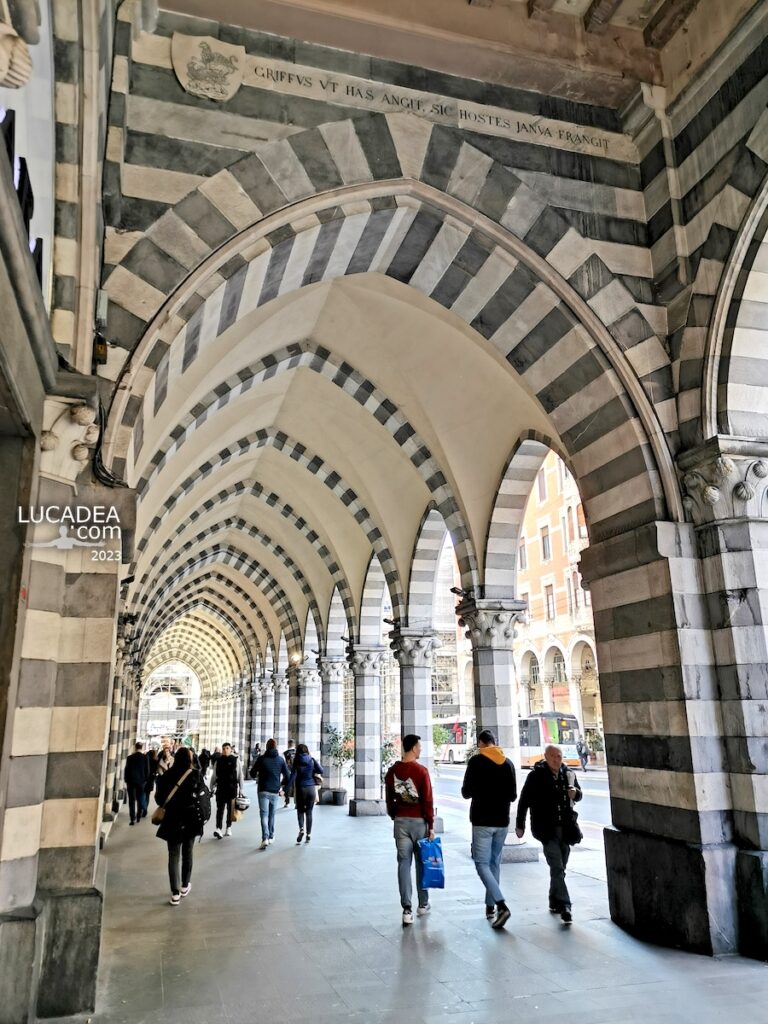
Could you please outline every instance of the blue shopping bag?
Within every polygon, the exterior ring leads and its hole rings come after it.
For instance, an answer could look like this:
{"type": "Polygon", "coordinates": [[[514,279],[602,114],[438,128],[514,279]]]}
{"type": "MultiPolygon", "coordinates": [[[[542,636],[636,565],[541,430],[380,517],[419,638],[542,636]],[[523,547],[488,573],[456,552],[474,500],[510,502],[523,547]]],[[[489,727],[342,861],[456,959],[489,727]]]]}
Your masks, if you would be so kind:
{"type": "Polygon", "coordinates": [[[418,852],[421,862],[421,884],[424,889],[436,888],[442,890],[445,886],[445,872],[440,838],[436,837],[432,839],[422,839],[417,842],[418,852]]]}

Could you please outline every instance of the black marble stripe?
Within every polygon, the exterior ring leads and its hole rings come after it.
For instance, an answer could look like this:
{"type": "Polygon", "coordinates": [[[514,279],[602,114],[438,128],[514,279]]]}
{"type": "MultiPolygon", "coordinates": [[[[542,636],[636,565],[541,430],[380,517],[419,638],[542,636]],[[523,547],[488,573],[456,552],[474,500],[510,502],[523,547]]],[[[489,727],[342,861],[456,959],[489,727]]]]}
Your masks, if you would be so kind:
{"type": "Polygon", "coordinates": [[[249,266],[245,264],[232,275],[227,281],[225,288],[217,331],[218,336],[235,323],[249,266]]]}
{"type": "Polygon", "coordinates": [[[288,142],[298,157],[314,187],[319,192],[341,187],[344,183],[342,177],[322,135],[317,128],[288,137],[288,142]]]}
{"type": "Polygon", "coordinates": [[[280,243],[272,249],[261,292],[259,297],[258,306],[268,302],[278,294],[283,277],[293,246],[293,237],[280,243]]]}
{"type": "Polygon", "coordinates": [[[528,369],[563,336],[573,329],[575,322],[567,312],[563,304],[559,304],[542,318],[538,323],[507,355],[507,359],[517,372],[522,374],[528,369]]]}
{"type": "Polygon", "coordinates": [[[358,242],[347,268],[346,274],[367,272],[373,259],[377,252],[394,216],[394,208],[389,208],[373,212],[368,219],[366,226],[358,242]]]}
{"type": "Polygon", "coordinates": [[[161,250],[149,239],[145,237],[138,240],[123,260],[123,266],[158,290],[166,294],[170,293],[187,275],[188,271],[169,255],[161,250]]]}
{"type": "Polygon", "coordinates": [[[374,179],[378,180],[402,177],[402,172],[396,150],[386,119],[382,114],[372,114],[365,118],[355,120],[354,125],[356,134],[374,179]]]}
{"type": "Polygon", "coordinates": [[[387,275],[403,282],[407,283],[421,263],[429,248],[442,227],[442,220],[428,210],[421,209],[415,217],[389,266],[386,271],[387,275]]]}
{"type": "Polygon", "coordinates": [[[309,285],[322,279],[337,243],[338,237],[344,223],[344,219],[338,218],[321,225],[316,242],[302,280],[302,286],[309,285]]]}
{"type": "Polygon", "coordinates": [[[213,204],[199,191],[194,191],[177,203],[174,209],[177,215],[213,250],[225,242],[235,234],[235,228],[213,204]]]}
{"type": "Polygon", "coordinates": [[[521,303],[530,295],[537,283],[528,269],[522,264],[518,264],[474,318],[470,325],[486,338],[490,338],[515,312],[521,303]]]}

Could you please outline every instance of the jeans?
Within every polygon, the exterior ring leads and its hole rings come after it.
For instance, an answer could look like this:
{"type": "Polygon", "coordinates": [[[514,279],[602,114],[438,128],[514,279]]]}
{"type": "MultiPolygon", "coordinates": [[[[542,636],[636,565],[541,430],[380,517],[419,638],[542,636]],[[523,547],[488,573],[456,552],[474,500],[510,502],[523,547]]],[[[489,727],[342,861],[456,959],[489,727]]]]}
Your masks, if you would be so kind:
{"type": "Polygon", "coordinates": [[[565,881],[565,869],[570,855],[570,847],[563,839],[562,829],[557,827],[555,837],[542,844],[545,857],[550,869],[549,906],[560,911],[571,908],[571,901],[565,881]]]}
{"type": "Polygon", "coordinates": [[[278,804],[279,794],[259,790],[258,795],[262,835],[262,840],[270,839],[274,838],[274,832],[275,812],[278,804]]]}
{"type": "Polygon", "coordinates": [[[415,853],[417,894],[419,906],[427,906],[429,899],[428,893],[421,885],[421,862],[416,846],[418,840],[426,838],[427,834],[426,822],[422,818],[396,817],[394,821],[394,837],[397,851],[398,873],[398,882],[402,909],[411,908],[412,904],[411,864],[415,853]]]}
{"type": "Polygon", "coordinates": [[[216,797],[216,828],[220,830],[222,827],[225,808],[226,810],[226,824],[229,828],[232,823],[232,815],[234,796],[227,793],[220,795],[217,790],[216,797]]]}
{"type": "Polygon", "coordinates": [[[295,800],[299,829],[304,831],[306,815],[306,834],[311,835],[313,817],[313,809],[316,801],[317,793],[316,786],[302,787],[297,786],[295,792],[295,800]]]}
{"type": "Polygon", "coordinates": [[[505,840],[508,833],[508,827],[472,826],[472,857],[478,874],[486,889],[485,903],[488,907],[505,901],[499,885],[501,858],[505,840]]]}
{"type": "Polygon", "coordinates": [[[189,884],[191,877],[193,865],[193,852],[195,837],[193,836],[179,843],[167,842],[169,855],[168,864],[170,886],[173,894],[179,894],[181,888],[189,884]]]}
{"type": "Polygon", "coordinates": [[[131,823],[146,815],[148,803],[148,798],[143,785],[136,785],[128,784],[127,789],[129,805],[129,811],[131,823]]]}

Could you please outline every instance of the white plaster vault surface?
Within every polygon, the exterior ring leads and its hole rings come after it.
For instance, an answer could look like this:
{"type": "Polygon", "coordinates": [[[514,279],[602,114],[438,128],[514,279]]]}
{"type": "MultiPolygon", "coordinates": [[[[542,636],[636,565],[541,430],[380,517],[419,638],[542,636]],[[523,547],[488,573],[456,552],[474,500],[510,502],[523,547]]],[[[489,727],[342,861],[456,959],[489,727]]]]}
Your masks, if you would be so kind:
{"type": "MultiPolygon", "coordinates": [[[[222,1024],[257,1021],[385,1024],[454,1022],[458,1024],[555,1024],[572,1019],[608,1024],[652,1021],[656,1024],[720,1024],[724,1020],[764,1020],[768,989],[768,970],[764,964],[736,957],[718,960],[654,947],[631,938],[609,921],[605,883],[594,876],[595,854],[574,853],[569,874],[576,924],[568,931],[546,909],[547,870],[545,863],[504,865],[501,881],[513,913],[506,932],[493,932],[484,919],[483,894],[468,853],[466,815],[448,812],[444,837],[447,889],[433,894],[433,913],[404,931],[401,925],[391,824],[387,818],[348,818],[346,808],[316,808],[312,845],[297,847],[294,809],[278,811],[275,846],[259,853],[260,832],[254,806],[228,840],[214,841],[210,822],[205,839],[196,846],[192,893],[177,909],[167,905],[166,848],[146,821],[133,829],[120,819],[107,846],[108,877],[97,1010],[92,1024],[222,1024]]],[[[246,786],[255,805],[254,786],[246,786]]]]}

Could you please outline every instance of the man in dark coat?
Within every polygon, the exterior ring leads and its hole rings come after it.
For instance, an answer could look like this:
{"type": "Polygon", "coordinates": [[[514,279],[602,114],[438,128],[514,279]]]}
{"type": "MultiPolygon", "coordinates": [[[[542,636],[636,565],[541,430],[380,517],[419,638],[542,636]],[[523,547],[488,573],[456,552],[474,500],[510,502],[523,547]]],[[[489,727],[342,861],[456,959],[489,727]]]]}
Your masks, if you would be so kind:
{"type": "Polygon", "coordinates": [[[486,888],[486,916],[494,928],[503,928],[511,915],[500,888],[500,864],[510,820],[510,806],[517,796],[515,772],[513,765],[496,744],[496,738],[490,730],[482,730],[478,736],[478,753],[468,762],[462,787],[462,797],[471,799],[470,818],[472,825],[472,855],[477,872],[486,888]]]}
{"type": "Polygon", "coordinates": [[[134,752],[126,758],[124,774],[129,803],[130,825],[137,823],[147,814],[147,793],[146,789],[149,778],[149,764],[146,755],[143,751],[143,743],[137,740],[134,752]]]}
{"type": "Polygon", "coordinates": [[[545,748],[544,759],[533,767],[523,787],[517,809],[516,833],[521,839],[525,829],[526,815],[530,809],[532,834],[542,843],[544,854],[550,869],[549,910],[553,913],[560,913],[563,922],[570,925],[572,921],[571,901],[565,881],[565,871],[572,844],[580,839],[574,819],[573,804],[582,799],[582,793],[575,773],[564,766],[561,748],[550,744],[545,748]]]}
{"type": "Polygon", "coordinates": [[[215,791],[216,799],[216,827],[213,834],[216,839],[220,839],[224,836],[231,836],[232,815],[234,801],[241,787],[241,778],[239,758],[233,752],[231,744],[223,743],[221,756],[216,760],[210,788],[215,791]],[[226,811],[226,831],[222,833],[225,809],[226,811]]]}
{"type": "Polygon", "coordinates": [[[289,775],[285,759],[278,753],[276,741],[271,738],[267,741],[265,752],[256,759],[250,773],[257,783],[258,797],[262,835],[261,850],[266,849],[274,841],[275,813],[281,787],[288,788],[289,775]]]}

